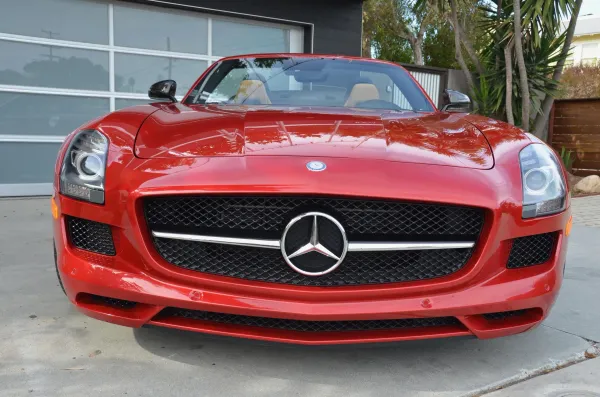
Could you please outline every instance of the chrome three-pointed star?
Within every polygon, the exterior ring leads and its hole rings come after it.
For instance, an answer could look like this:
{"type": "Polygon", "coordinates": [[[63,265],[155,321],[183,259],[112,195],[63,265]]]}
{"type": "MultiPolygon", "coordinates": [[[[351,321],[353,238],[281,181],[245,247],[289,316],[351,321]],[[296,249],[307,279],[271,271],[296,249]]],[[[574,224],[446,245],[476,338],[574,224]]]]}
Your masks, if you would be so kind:
{"type": "Polygon", "coordinates": [[[339,262],[340,258],[333,253],[319,242],[318,227],[318,216],[314,214],[313,218],[312,233],[311,231],[310,241],[306,244],[293,253],[288,256],[288,259],[290,259],[306,254],[310,252],[316,252],[327,257],[334,259],[339,262]]]}

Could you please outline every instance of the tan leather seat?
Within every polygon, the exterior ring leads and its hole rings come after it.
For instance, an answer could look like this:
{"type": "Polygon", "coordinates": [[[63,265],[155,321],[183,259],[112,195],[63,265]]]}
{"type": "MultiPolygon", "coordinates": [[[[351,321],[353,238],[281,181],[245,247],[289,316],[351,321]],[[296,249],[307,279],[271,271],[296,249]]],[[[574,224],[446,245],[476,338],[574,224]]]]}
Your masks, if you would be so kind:
{"type": "Polygon", "coordinates": [[[271,104],[271,102],[266,91],[265,85],[262,81],[258,80],[243,80],[240,85],[234,99],[235,103],[242,104],[249,102],[253,104],[257,102],[261,104],[271,104]]]}
{"type": "Polygon", "coordinates": [[[380,99],[379,92],[376,86],[372,84],[368,83],[356,83],[353,87],[351,92],[345,104],[346,107],[355,107],[359,103],[364,101],[380,99]]]}

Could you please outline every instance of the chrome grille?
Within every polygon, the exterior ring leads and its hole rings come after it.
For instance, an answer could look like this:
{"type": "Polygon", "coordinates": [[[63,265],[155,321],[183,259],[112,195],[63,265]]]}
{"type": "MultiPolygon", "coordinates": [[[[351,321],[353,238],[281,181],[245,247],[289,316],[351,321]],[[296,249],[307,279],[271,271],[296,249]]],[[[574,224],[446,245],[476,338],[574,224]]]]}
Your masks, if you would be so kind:
{"type": "Polygon", "coordinates": [[[473,244],[478,238],[483,222],[483,209],[445,205],[414,203],[384,200],[314,197],[268,196],[183,196],[179,197],[154,197],[143,199],[145,215],[157,251],[167,262],[185,269],[211,274],[257,281],[307,286],[338,286],[389,283],[432,279],[453,274],[466,265],[473,251],[473,244]],[[333,217],[342,224],[350,242],[348,251],[340,266],[329,273],[317,276],[304,275],[292,269],[285,261],[280,250],[280,239],[287,223],[293,218],[311,211],[320,211],[333,217]],[[409,247],[378,248],[373,245],[390,243],[412,242],[409,247]]]}
{"type": "Polygon", "coordinates": [[[181,197],[161,197],[145,198],[144,205],[147,222],[152,230],[187,232],[242,234],[250,232],[255,236],[279,238],[283,229],[289,220],[303,212],[312,211],[322,211],[336,217],[344,226],[349,237],[354,238],[401,237],[417,239],[435,237],[441,239],[472,238],[478,236],[483,223],[483,210],[475,208],[435,204],[429,204],[382,200],[347,198],[272,196],[185,196],[181,197]]]}
{"type": "Polygon", "coordinates": [[[258,281],[308,286],[336,286],[389,283],[430,279],[444,276],[454,273],[464,266],[471,255],[472,249],[429,250],[375,252],[349,252],[342,264],[334,272],[318,277],[305,276],[292,270],[285,262],[280,251],[267,249],[214,244],[207,244],[190,241],[155,238],[155,244],[159,253],[167,262],[185,269],[206,273],[258,281]]]}

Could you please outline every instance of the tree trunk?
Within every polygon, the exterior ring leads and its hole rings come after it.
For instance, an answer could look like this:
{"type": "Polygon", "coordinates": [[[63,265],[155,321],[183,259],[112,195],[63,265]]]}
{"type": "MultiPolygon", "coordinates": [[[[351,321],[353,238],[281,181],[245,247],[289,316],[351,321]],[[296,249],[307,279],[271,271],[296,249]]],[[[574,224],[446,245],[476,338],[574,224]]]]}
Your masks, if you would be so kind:
{"type": "Polygon", "coordinates": [[[479,75],[484,75],[485,71],[469,38],[466,34],[459,21],[458,17],[458,13],[455,0],[449,0],[449,1],[454,29],[459,35],[459,40],[464,46],[476,69],[479,75]]]}
{"type": "Polygon", "coordinates": [[[505,46],[504,51],[505,64],[506,76],[506,96],[505,103],[507,119],[508,123],[515,125],[513,110],[512,101],[513,77],[512,58],[512,53],[513,41],[505,46]]]}
{"type": "MultiPolygon", "coordinates": [[[[574,35],[575,28],[583,0],[576,0],[575,6],[572,13],[567,31],[565,42],[561,51],[561,58],[555,67],[553,78],[555,81],[559,81],[562,76],[565,60],[571,48],[571,46],[574,35]]],[[[535,122],[534,133],[536,136],[541,138],[544,130],[548,122],[550,113],[554,102],[554,97],[547,95],[544,100],[541,107],[541,111],[537,116],[535,122]]]]}
{"type": "Polygon", "coordinates": [[[480,75],[485,75],[485,70],[471,42],[471,41],[458,21],[457,17],[457,23],[462,43],[465,48],[475,67],[477,71],[480,75]]]}
{"type": "Polygon", "coordinates": [[[474,81],[473,76],[467,65],[462,52],[461,48],[460,35],[455,28],[455,53],[456,59],[460,66],[465,76],[469,89],[471,97],[474,97],[475,89],[475,85],[474,81]]]}
{"type": "Polygon", "coordinates": [[[362,43],[361,56],[365,58],[372,58],[371,49],[372,45],[372,41],[370,37],[363,37],[362,43]]]}
{"type": "MultiPolygon", "coordinates": [[[[496,0],[497,10],[497,23],[499,24],[502,18],[502,0],[496,0]]],[[[501,61],[500,54],[496,52],[496,69],[497,71],[500,67],[500,63],[501,61]]],[[[501,38],[500,33],[497,29],[495,35],[496,39],[496,43],[500,43],[501,42],[501,38]]]]}
{"type": "Polygon", "coordinates": [[[413,54],[414,63],[417,65],[424,65],[423,49],[422,46],[423,45],[422,40],[415,39],[415,40],[410,42],[413,54]]]}
{"type": "Polygon", "coordinates": [[[467,65],[462,53],[461,42],[461,36],[459,27],[458,18],[455,5],[453,0],[449,0],[452,8],[451,19],[451,24],[453,28],[455,39],[455,55],[456,59],[460,66],[465,76],[466,81],[469,88],[469,94],[473,96],[475,89],[475,85],[474,80],[472,74],[467,65]]]}
{"type": "Polygon", "coordinates": [[[520,87],[522,103],[522,127],[525,131],[529,131],[530,121],[530,112],[531,104],[528,78],[525,63],[522,42],[521,10],[521,0],[514,0],[514,25],[515,33],[514,31],[515,54],[516,57],[520,80],[520,87]]]}

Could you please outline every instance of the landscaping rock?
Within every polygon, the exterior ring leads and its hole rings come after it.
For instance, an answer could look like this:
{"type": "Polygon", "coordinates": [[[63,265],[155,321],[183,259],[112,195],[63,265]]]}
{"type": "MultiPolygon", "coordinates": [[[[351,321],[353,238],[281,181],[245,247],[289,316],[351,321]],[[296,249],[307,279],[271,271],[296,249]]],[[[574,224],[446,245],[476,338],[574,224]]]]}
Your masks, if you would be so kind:
{"type": "Polygon", "coordinates": [[[577,176],[574,175],[569,172],[567,172],[568,182],[568,186],[569,186],[572,191],[574,187],[583,177],[577,176]]]}
{"type": "Polygon", "coordinates": [[[580,180],[574,187],[574,192],[587,193],[600,193],[600,176],[596,175],[590,175],[580,180]]]}

